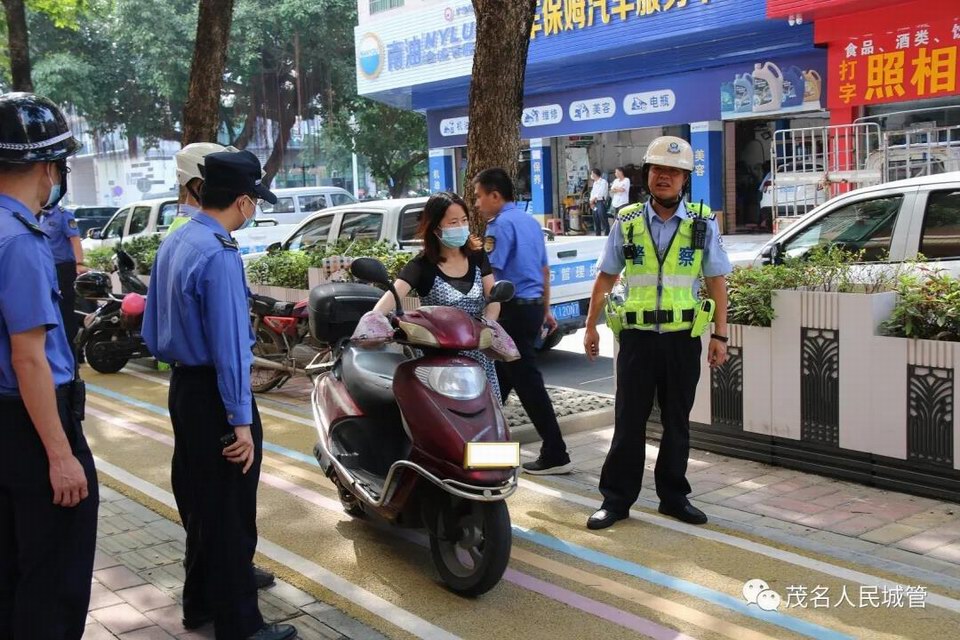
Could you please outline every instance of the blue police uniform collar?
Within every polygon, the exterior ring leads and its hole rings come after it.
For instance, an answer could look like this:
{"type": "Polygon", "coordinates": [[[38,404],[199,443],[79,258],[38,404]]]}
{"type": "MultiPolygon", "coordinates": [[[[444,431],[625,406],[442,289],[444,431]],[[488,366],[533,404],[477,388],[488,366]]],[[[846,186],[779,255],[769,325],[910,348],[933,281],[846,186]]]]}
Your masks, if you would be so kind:
{"type": "Polygon", "coordinates": [[[36,213],[31,211],[27,206],[18,200],[5,194],[0,194],[0,208],[7,209],[15,213],[19,213],[25,216],[29,220],[36,221],[36,213]]]}
{"type": "Polygon", "coordinates": [[[199,211],[193,216],[193,220],[197,221],[218,233],[229,237],[229,232],[223,227],[221,223],[201,210],[197,210],[199,211]]]}
{"type": "Polygon", "coordinates": [[[499,216],[508,211],[515,210],[520,210],[520,208],[515,201],[510,201],[505,203],[501,210],[488,221],[488,224],[499,218],[499,216]]]}
{"type": "Polygon", "coordinates": [[[655,219],[661,220],[661,222],[666,223],[670,221],[675,217],[681,220],[689,218],[689,216],[686,211],[685,201],[682,201],[672,216],[666,220],[662,220],[654,210],[649,200],[647,201],[646,208],[647,221],[652,224],[655,219]]]}

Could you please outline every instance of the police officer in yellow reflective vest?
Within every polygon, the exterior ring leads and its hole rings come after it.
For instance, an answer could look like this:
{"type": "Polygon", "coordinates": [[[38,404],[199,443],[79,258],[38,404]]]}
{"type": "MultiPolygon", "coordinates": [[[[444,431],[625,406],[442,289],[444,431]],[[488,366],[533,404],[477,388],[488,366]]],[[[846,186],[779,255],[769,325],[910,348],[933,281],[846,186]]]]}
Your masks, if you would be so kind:
{"type": "Polygon", "coordinates": [[[608,325],[619,341],[614,437],[600,476],[602,506],[586,522],[589,529],[603,529],[626,517],[639,494],[644,466],[646,425],[655,397],[659,403],[663,433],[654,473],[660,512],[691,524],[704,524],[708,517],[687,500],[691,489],[686,477],[689,448],[689,419],[700,374],[703,333],[714,323],[706,359],[712,368],[726,362],[727,310],[726,275],[731,269],[716,222],[707,208],[683,202],[694,163],[692,149],[685,140],[666,135],[651,142],[645,157],[641,176],[651,195],[648,202],[622,208],[607,241],[592,294],[584,343],[585,352],[591,360],[599,354],[599,335],[595,325],[602,309],[606,312],[608,325]],[[622,270],[627,288],[625,300],[612,303],[608,297],[622,270]],[[701,298],[699,288],[701,274],[706,285],[706,296],[701,298]]]}

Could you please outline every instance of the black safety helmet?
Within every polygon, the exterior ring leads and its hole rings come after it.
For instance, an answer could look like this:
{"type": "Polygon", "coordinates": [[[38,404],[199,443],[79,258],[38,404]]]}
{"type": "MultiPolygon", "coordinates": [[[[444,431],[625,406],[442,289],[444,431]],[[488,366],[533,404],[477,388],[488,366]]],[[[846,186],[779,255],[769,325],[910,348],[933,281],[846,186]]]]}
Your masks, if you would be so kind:
{"type": "Polygon", "coordinates": [[[74,289],[77,295],[85,299],[94,299],[107,298],[112,290],[112,283],[109,275],[103,272],[97,271],[88,271],[78,275],[74,283],[74,289]]]}
{"type": "Polygon", "coordinates": [[[17,92],[17,93],[0,94],[0,162],[20,164],[63,161],[78,151],[81,145],[79,141],[74,138],[60,109],[49,99],[30,93],[17,92]]]}

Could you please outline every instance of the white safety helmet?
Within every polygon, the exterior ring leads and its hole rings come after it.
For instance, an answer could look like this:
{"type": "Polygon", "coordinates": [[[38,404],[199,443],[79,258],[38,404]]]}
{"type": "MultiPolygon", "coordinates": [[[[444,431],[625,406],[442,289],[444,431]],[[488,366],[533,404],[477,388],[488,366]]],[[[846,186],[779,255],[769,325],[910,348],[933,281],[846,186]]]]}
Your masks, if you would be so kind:
{"type": "Polygon", "coordinates": [[[204,158],[209,154],[219,152],[237,152],[237,148],[230,146],[225,147],[217,143],[200,142],[188,144],[175,154],[177,166],[176,174],[179,184],[184,187],[193,179],[203,179],[201,168],[204,164],[204,158]]]}
{"type": "Polygon", "coordinates": [[[673,136],[661,136],[652,141],[647,150],[644,159],[644,165],[654,165],[677,168],[691,173],[694,168],[694,155],[690,144],[681,138],[673,136]]]}

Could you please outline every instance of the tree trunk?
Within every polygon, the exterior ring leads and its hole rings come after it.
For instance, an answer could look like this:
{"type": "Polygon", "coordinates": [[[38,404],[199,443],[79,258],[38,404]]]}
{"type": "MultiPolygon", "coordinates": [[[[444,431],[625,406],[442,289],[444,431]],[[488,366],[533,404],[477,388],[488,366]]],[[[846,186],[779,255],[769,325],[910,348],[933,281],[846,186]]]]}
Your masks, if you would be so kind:
{"type": "Polygon", "coordinates": [[[525,71],[531,31],[537,0],[473,0],[477,23],[477,40],[473,59],[472,78],[469,99],[469,127],[467,139],[467,163],[465,197],[473,210],[473,188],[468,183],[476,174],[487,168],[498,167],[505,169],[512,178],[516,179],[520,146],[520,127],[523,105],[525,71]]]}
{"type": "Polygon", "coordinates": [[[405,198],[411,178],[417,165],[426,160],[428,156],[426,153],[420,152],[412,156],[409,160],[399,167],[391,171],[390,177],[393,182],[393,186],[389,187],[390,195],[394,198],[405,198]]]}
{"type": "Polygon", "coordinates": [[[3,0],[8,36],[8,42],[12,84],[12,89],[16,91],[33,92],[34,90],[31,74],[31,66],[29,54],[29,43],[24,0],[3,0]]]}
{"type": "Polygon", "coordinates": [[[263,183],[267,185],[271,184],[274,178],[283,166],[284,156],[290,136],[290,131],[295,121],[296,112],[295,103],[295,95],[294,91],[282,90],[283,103],[278,126],[278,131],[273,149],[264,167],[263,183]]]}
{"type": "Polygon", "coordinates": [[[234,146],[240,149],[245,149],[252,140],[256,130],[257,116],[256,91],[251,86],[251,92],[249,108],[243,127],[239,135],[230,143],[234,146]]]}
{"type": "Polygon", "coordinates": [[[181,143],[185,145],[196,142],[216,142],[219,122],[219,108],[222,79],[225,67],[234,0],[200,0],[196,42],[192,61],[187,99],[184,108],[184,129],[181,143]]]}

